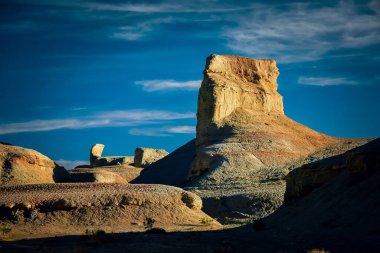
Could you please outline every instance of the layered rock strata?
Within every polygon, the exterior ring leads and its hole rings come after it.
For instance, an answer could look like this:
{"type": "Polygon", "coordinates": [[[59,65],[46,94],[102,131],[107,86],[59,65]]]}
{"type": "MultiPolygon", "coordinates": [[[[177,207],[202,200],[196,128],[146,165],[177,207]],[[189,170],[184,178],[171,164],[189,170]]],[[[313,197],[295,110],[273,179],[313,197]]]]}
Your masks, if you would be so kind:
{"type": "Polygon", "coordinates": [[[202,83],[199,92],[198,103],[196,143],[196,154],[191,166],[188,179],[192,181],[186,186],[204,198],[205,210],[217,217],[257,219],[266,216],[275,210],[282,204],[285,190],[285,183],[284,179],[290,170],[308,162],[341,153],[355,146],[362,144],[369,140],[350,140],[332,137],[317,132],[288,118],[284,113],[284,108],[281,95],[277,91],[278,86],[277,79],[279,73],[275,60],[265,59],[252,59],[244,57],[223,55],[212,55],[207,59],[202,83]]]}

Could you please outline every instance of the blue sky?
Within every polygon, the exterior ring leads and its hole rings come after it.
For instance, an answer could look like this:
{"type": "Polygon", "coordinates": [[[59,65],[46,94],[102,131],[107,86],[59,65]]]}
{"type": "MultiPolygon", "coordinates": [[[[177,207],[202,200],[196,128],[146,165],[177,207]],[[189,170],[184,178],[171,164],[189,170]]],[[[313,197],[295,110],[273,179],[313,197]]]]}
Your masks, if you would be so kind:
{"type": "Polygon", "coordinates": [[[327,1],[316,3],[297,1],[242,1],[110,1],[83,0],[78,1],[22,0],[0,0],[0,141],[35,149],[68,167],[75,163],[87,162],[90,148],[93,143],[106,144],[104,155],[132,155],[136,146],[163,148],[172,151],[195,136],[197,90],[200,84],[206,57],[212,53],[223,54],[235,54],[258,58],[275,58],[280,70],[279,91],[284,97],[285,111],[288,116],[312,128],[327,134],[344,137],[380,137],[380,76],[379,72],[380,52],[380,1],[327,1]]]}

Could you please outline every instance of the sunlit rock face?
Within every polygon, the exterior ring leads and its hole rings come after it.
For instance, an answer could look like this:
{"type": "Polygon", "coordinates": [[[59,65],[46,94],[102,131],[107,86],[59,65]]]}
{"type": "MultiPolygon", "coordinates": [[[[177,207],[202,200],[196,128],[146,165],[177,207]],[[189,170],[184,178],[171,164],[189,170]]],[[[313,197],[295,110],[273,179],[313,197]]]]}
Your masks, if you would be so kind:
{"type": "Polygon", "coordinates": [[[274,60],[268,59],[252,59],[238,56],[218,55],[211,55],[206,61],[203,80],[199,92],[198,103],[196,143],[196,154],[190,167],[188,179],[190,182],[187,186],[203,198],[206,211],[216,216],[230,216],[239,213],[248,217],[261,218],[276,210],[283,202],[285,187],[284,179],[290,170],[303,164],[345,151],[350,148],[365,142],[367,140],[350,140],[328,136],[317,132],[288,118],[284,113],[282,97],[277,91],[278,86],[277,81],[279,71],[274,60]]]}
{"type": "Polygon", "coordinates": [[[337,139],[321,134],[291,120],[284,115],[284,108],[281,95],[277,91],[277,78],[279,73],[275,60],[265,59],[253,59],[236,56],[212,55],[207,59],[203,80],[198,97],[197,132],[197,155],[189,177],[198,176],[212,167],[216,160],[227,158],[226,162],[234,163],[240,167],[249,167],[244,171],[272,167],[276,167],[299,157],[305,155],[326,144],[337,141],[337,139]]]}
{"type": "Polygon", "coordinates": [[[63,182],[69,180],[69,174],[64,168],[57,165],[54,161],[42,154],[34,150],[16,146],[0,143],[0,186],[24,185],[29,184],[38,184],[43,183],[48,184],[58,182],[63,182]]]}

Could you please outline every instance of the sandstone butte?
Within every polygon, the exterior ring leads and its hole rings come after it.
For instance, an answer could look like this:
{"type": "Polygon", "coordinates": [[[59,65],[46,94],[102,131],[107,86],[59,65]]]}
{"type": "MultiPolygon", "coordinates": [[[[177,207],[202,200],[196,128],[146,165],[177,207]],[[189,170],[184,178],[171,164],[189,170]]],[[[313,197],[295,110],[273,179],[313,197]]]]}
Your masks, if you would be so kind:
{"type": "Polygon", "coordinates": [[[285,116],[282,96],[277,92],[279,71],[274,60],[268,59],[252,59],[238,56],[220,55],[211,55],[206,61],[203,80],[199,90],[197,118],[196,140],[186,144],[158,162],[147,167],[134,182],[141,183],[162,183],[183,187],[200,195],[204,202],[204,209],[207,213],[223,221],[238,219],[257,219],[267,216],[282,205],[285,191],[285,177],[291,170],[305,164],[344,152],[369,141],[368,139],[348,139],[332,137],[315,131],[285,116]],[[168,176],[163,179],[162,174],[168,176]]]}

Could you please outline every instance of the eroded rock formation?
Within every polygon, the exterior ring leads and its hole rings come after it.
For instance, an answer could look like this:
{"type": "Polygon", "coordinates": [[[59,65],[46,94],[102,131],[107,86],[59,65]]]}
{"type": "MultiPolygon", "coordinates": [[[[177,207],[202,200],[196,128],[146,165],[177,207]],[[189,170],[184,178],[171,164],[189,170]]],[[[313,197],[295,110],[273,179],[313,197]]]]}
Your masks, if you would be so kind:
{"type": "Polygon", "coordinates": [[[133,157],[129,156],[108,156],[102,157],[102,153],[104,149],[105,146],[102,144],[94,144],[91,149],[90,152],[90,166],[93,167],[105,166],[120,165],[128,165],[133,163],[133,157]]]}
{"type": "Polygon", "coordinates": [[[286,179],[287,183],[285,196],[285,200],[288,202],[296,199],[300,199],[321,186],[326,184],[342,174],[347,174],[353,184],[355,183],[373,175],[371,174],[379,173],[380,167],[380,139],[378,138],[362,146],[350,150],[342,154],[326,158],[321,160],[306,164],[294,170],[287,175],[286,179]]]}
{"type": "Polygon", "coordinates": [[[71,181],[74,182],[86,182],[105,183],[128,183],[128,181],[123,177],[117,173],[98,168],[92,169],[94,168],[90,169],[75,169],[70,171],[71,181]]]}
{"type": "Polygon", "coordinates": [[[11,145],[0,144],[0,185],[23,185],[27,184],[50,183],[60,182],[68,180],[69,175],[65,169],[59,166],[52,160],[38,152],[33,150],[11,145]]]}
{"type": "Polygon", "coordinates": [[[92,168],[90,167],[78,167],[74,169],[69,171],[72,178],[72,181],[77,182],[77,181],[82,182],[103,182],[111,180],[116,180],[113,182],[118,182],[120,183],[125,182],[129,182],[133,180],[138,177],[143,169],[129,165],[118,165],[114,166],[105,166],[92,168]],[[106,181],[98,181],[102,179],[106,181]],[[116,174],[118,176],[112,176],[116,174]],[[102,174],[105,177],[101,177],[102,174]]]}
{"type": "Polygon", "coordinates": [[[317,132],[288,118],[285,114],[281,95],[277,91],[277,78],[279,73],[275,60],[263,59],[251,59],[244,57],[220,55],[211,55],[207,60],[198,100],[196,154],[190,169],[189,177],[191,181],[187,186],[204,198],[205,209],[213,214],[246,217],[260,218],[269,214],[278,208],[283,202],[283,197],[285,190],[284,178],[290,170],[305,163],[343,152],[353,147],[364,143],[369,140],[350,140],[332,137],[317,132]],[[215,208],[216,202],[220,204],[220,208],[215,208]],[[244,210],[237,206],[245,206],[244,210]]]}
{"type": "Polygon", "coordinates": [[[169,154],[166,150],[160,149],[145,148],[138,147],[135,151],[134,162],[134,166],[139,167],[145,167],[163,158],[169,154]]]}

